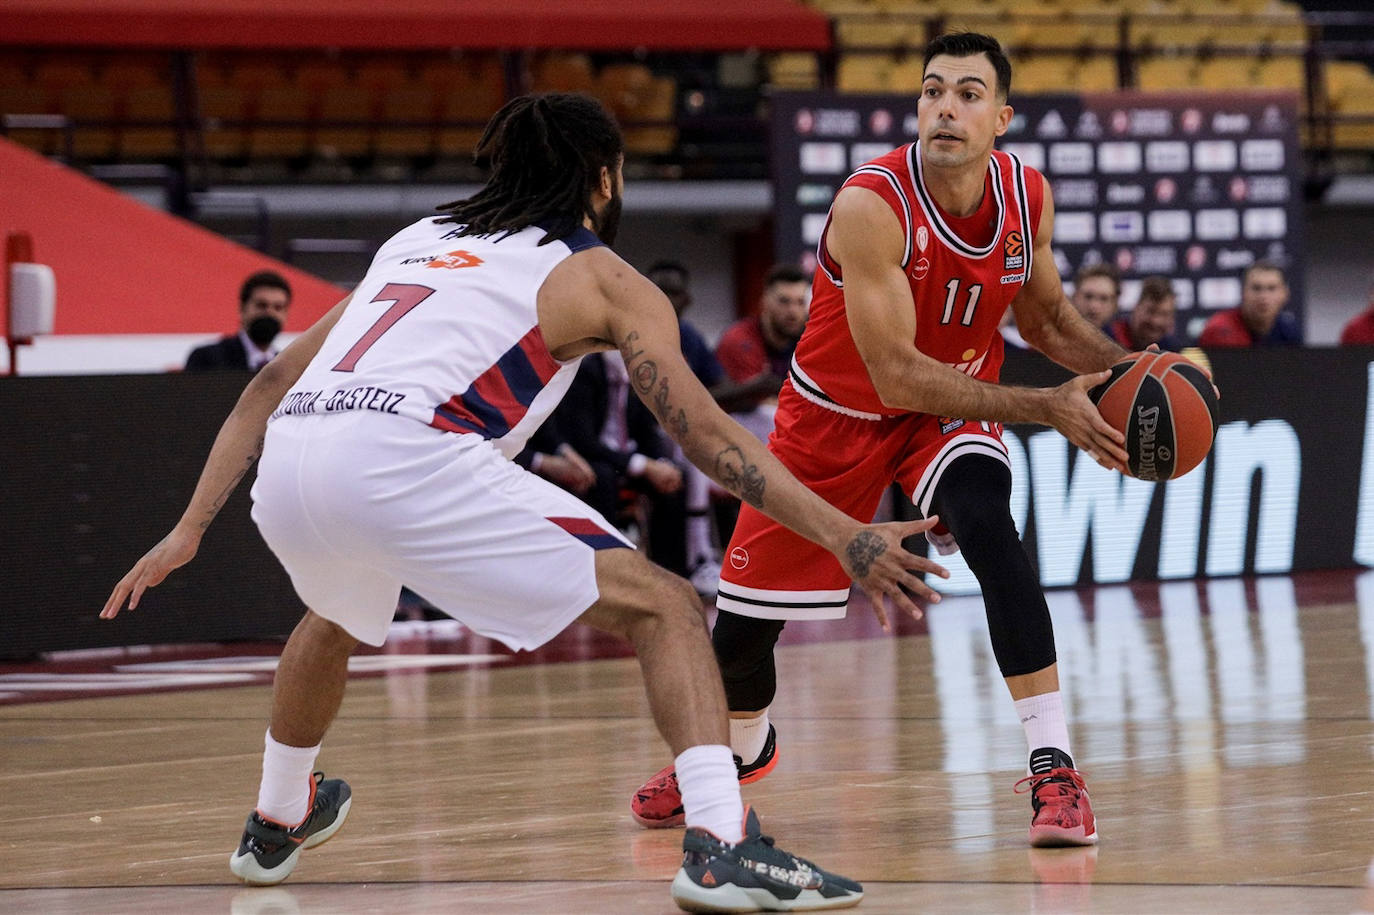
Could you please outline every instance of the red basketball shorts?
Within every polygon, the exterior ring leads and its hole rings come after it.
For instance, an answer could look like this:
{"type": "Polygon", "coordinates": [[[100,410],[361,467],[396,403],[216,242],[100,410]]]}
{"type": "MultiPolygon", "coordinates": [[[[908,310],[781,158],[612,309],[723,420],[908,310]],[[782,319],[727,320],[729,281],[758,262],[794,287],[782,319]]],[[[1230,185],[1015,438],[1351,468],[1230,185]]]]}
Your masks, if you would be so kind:
{"type": "MultiPolygon", "coordinates": [[[[945,467],[962,454],[984,454],[1009,463],[1000,425],[915,414],[873,420],[847,416],[801,397],[789,382],[783,387],[769,449],[800,481],[826,501],[858,520],[871,521],[885,490],[895,481],[923,515],[929,515],[932,496],[945,467]]],[[[745,504],[725,555],[716,604],[719,609],[750,617],[769,619],[839,619],[847,613],[851,581],[836,558],[827,551],[745,504]]]]}

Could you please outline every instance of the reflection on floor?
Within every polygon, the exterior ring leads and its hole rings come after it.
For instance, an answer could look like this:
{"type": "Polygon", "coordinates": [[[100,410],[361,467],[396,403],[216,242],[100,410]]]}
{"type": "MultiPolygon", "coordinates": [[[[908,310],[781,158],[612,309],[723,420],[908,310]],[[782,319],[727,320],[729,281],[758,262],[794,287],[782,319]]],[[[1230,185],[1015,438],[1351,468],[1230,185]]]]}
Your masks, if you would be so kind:
{"type": "MultiPolygon", "coordinates": [[[[950,597],[888,639],[859,601],[847,621],[789,625],[779,650],[779,769],[745,791],[779,841],[870,884],[861,912],[1351,912],[1373,848],[1370,741],[1374,706],[1374,573],[1340,573],[1109,587],[1049,594],[1077,758],[1089,779],[1104,838],[1098,850],[1031,850],[1024,845],[1029,805],[1010,791],[1024,761],[1025,746],[988,645],[979,599],[950,597]]],[[[357,801],[348,826],[328,845],[308,853],[290,884],[273,891],[234,888],[224,865],[255,791],[274,646],[205,646],[83,655],[0,669],[0,783],[12,837],[0,881],[0,910],[37,912],[178,910],[246,912],[671,912],[665,885],[676,865],[681,832],[639,830],[628,817],[629,792],[668,756],[648,717],[637,668],[622,645],[581,629],[569,632],[535,655],[517,655],[451,627],[434,635],[401,632],[380,652],[360,657],[343,713],[326,742],[320,765],[351,780],[357,801]],[[170,844],[167,823],[196,823],[170,844]]]]}

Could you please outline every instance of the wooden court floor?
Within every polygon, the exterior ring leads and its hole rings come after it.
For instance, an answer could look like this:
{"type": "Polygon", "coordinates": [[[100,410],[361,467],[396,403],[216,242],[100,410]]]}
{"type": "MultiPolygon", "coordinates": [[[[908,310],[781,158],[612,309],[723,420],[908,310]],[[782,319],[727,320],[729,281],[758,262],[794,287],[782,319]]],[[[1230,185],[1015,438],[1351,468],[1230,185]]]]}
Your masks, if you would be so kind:
{"type": "MultiPolygon", "coordinates": [[[[841,623],[792,624],[778,653],[780,764],[770,777],[744,790],[778,843],[866,883],[869,892],[857,912],[1242,913],[1355,911],[1374,845],[1371,719],[1374,709],[1374,572],[1327,574],[1051,592],[1076,757],[1089,782],[1102,838],[1097,849],[1033,850],[1025,842],[1030,805],[1011,790],[1024,762],[1024,742],[992,660],[979,601],[950,598],[894,637],[880,636],[864,611],[841,623]]],[[[226,864],[254,798],[269,695],[260,654],[220,658],[216,669],[256,671],[243,685],[44,701],[64,664],[0,672],[0,793],[4,814],[0,912],[223,913],[672,913],[667,884],[678,864],[681,832],[640,830],[627,813],[630,792],[668,759],[649,719],[636,664],[575,633],[564,637],[571,660],[546,663],[472,663],[470,641],[399,640],[361,668],[320,757],[320,767],[351,782],[355,800],[347,826],[330,843],[305,853],[292,879],[278,888],[250,889],[234,884],[226,864]]],[[[108,688],[141,665],[120,663],[108,688]]]]}

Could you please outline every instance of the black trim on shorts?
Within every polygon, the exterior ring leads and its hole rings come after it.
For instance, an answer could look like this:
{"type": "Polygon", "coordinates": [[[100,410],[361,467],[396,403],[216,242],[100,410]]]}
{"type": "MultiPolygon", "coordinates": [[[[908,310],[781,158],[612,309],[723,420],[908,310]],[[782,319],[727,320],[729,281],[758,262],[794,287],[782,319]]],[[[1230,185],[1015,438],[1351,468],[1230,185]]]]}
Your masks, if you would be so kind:
{"type": "Polygon", "coordinates": [[[848,594],[843,600],[835,601],[801,602],[784,602],[763,600],[731,594],[726,587],[718,587],[718,596],[727,598],[733,601],[749,605],[787,609],[809,609],[846,607],[848,603],[848,594]]]}

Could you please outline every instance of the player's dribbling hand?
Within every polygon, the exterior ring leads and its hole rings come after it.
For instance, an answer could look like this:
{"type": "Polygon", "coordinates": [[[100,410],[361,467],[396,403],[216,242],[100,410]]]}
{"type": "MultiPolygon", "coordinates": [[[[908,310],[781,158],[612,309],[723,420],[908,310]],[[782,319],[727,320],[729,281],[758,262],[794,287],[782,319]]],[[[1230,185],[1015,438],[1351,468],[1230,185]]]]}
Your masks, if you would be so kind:
{"type": "Polygon", "coordinates": [[[937,563],[907,551],[901,544],[905,538],[923,533],[938,524],[938,515],[923,520],[865,525],[852,536],[843,549],[836,553],[845,571],[865,592],[884,631],[891,632],[886,606],[887,599],[914,619],[922,618],[922,611],[902,589],[906,588],[928,603],[937,603],[941,597],[915,573],[924,572],[948,578],[950,573],[937,563]]]}
{"type": "Polygon", "coordinates": [[[136,609],[145,590],[160,583],[175,569],[187,563],[195,556],[199,546],[200,538],[178,526],[142,557],[114,588],[99,616],[103,619],[112,619],[119,613],[128,598],[128,610],[136,609]]]}
{"type": "Polygon", "coordinates": [[[1051,425],[1103,467],[1125,473],[1127,466],[1124,435],[1107,422],[1087,394],[1090,389],[1107,381],[1111,376],[1110,370],[1078,376],[1051,390],[1051,425]]]}

